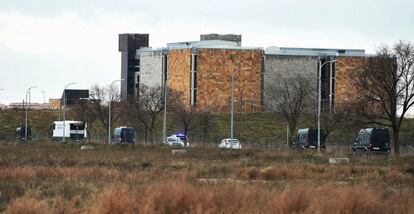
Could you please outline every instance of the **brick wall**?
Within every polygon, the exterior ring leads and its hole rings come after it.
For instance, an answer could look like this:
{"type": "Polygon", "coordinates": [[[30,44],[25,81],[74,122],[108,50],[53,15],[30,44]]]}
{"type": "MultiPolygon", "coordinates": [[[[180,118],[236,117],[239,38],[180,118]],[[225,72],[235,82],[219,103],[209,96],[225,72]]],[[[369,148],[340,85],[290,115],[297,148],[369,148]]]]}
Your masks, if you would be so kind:
{"type": "Polygon", "coordinates": [[[197,63],[197,99],[196,106],[198,110],[205,110],[225,112],[230,111],[231,79],[231,74],[241,68],[251,68],[248,70],[239,71],[234,80],[234,97],[237,102],[235,102],[235,111],[241,111],[241,106],[240,97],[243,96],[243,112],[250,112],[254,110],[260,110],[256,107],[252,107],[248,102],[260,104],[261,95],[260,90],[261,86],[262,58],[262,50],[220,49],[198,49],[197,54],[198,58],[197,63]]]}
{"type": "Polygon", "coordinates": [[[335,70],[335,82],[336,80],[335,89],[335,103],[337,106],[345,103],[352,100],[355,96],[358,93],[353,85],[356,70],[361,66],[365,57],[342,57],[340,56],[335,59],[337,59],[335,70]]]}
{"type": "Polygon", "coordinates": [[[167,76],[168,76],[167,81],[168,87],[179,92],[183,93],[183,100],[185,105],[190,105],[190,71],[191,53],[191,49],[171,49],[168,53],[168,72],[167,76]]]}

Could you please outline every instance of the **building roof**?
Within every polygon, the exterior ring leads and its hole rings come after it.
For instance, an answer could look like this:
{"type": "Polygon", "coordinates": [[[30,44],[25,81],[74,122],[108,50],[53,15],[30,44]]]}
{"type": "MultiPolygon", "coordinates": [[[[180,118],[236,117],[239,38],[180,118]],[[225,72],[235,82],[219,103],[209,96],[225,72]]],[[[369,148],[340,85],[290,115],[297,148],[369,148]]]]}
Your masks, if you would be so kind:
{"type": "Polygon", "coordinates": [[[283,55],[304,56],[366,56],[365,51],[366,50],[360,49],[333,49],[311,48],[306,48],[284,47],[279,47],[273,46],[265,49],[265,54],[268,55],[283,55]]]}
{"type": "Polygon", "coordinates": [[[191,41],[185,42],[167,43],[167,47],[170,49],[186,49],[190,48],[193,49],[201,48],[220,49],[230,49],[251,50],[262,50],[262,48],[258,47],[242,47],[236,42],[220,40],[205,40],[203,41],[191,41]]]}

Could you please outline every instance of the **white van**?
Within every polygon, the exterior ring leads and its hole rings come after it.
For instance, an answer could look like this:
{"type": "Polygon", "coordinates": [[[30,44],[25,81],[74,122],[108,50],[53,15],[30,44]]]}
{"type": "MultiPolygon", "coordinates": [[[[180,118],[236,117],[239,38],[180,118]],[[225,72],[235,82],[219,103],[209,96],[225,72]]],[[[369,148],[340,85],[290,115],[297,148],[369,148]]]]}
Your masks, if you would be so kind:
{"type": "Polygon", "coordinates": [[[63,136],[68,139],[75,141],[80,141],[86,138],[87,138],[87,133],[86,129],[87,127],[87,123],[82,121],[55,121],[53,124],[53,136],[52,136],[54,140],[59,140],[63,139],[63,136]]]}
{"type": "Polygon", "coordinates": [[[241,144],[238,139],[234,139],[233,137],[233,139],[227,138],[228,139],[224,139],[219,143],[218,148],[222,148],[235,149],[241,149],[241,144]]]}

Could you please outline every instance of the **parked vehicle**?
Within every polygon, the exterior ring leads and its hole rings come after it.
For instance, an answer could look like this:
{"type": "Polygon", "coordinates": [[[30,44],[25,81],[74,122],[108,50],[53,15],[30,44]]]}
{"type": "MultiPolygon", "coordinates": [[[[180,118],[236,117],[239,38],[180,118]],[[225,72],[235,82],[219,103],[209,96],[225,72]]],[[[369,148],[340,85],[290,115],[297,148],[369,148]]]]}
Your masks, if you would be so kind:
{"type": "Polygon", "coordinates": [[[167,137],[166,141],[164,143],[170,146],[174,146],[183,147],[185,146],[185,144],[183,140],[181,140],[181,138],[176,135],[172,135],[168,137],[167,137]]]}
{"type": "Polygon", "coordinates": [[[386,153],[390,152],[391,148],[390,137],[390,133],[388,129],[386,128],[365,128],[360,130],[358,136],[354,142],[353,146],[352,147],[353,152],[357,152],[362,151],[366,152],[369,151],[386,152],[386,153]]]}
{"type": "MultiPolygon", "coordinates": [[[[24,140],[26,139],[26,133],[25,135],[26,130],[25,126],[21,126],[23,127],[17,127],[16,130],[15,135],[17,139],[24,140]]],[[[31,140],[32,134],[31,128],[28,125],[27,130],[27,139],[30,140],[31,140]]]]}
{"type": "Polygon", "coordinates": [[[184,132],[180,131],[176,132],[175,135],[183,141],[185,145],[186,146],[188,147],[190,143],[188,138],[187,137],[184,132]]]}
{"type": "Polygon", "coordinates": [[[229,138],[225,139],[221,140],[221,141],[218,146],[218,148],[222,148],[235,149],[241,149],[241,144],[239,140],[237,139],[232,138],[234,139],[232,139],[229,138]]]}
{"type": "Polygon", "coordinates": [[[133,128],[129,127],[119,127],[114,129],[114,133],[112,142],[116,143],[133,144],[135,143],[135,131],[133,128]]]}
{"type": "MultiPolygon", "coordinates": [[[[311,149],[317,149],[318,147],[318,130],[313,128],[304,128],[298,130],[295,140],[293,144],[293,148],[300,149],[310,148],[311,149]]],[[[321,141],[320,143],[321,149],[325,149],[326,145],[324,139],[324,130],[320,130],[320,137],[321,141]]]]}
{"type": "Polygon", "coordinates": [[[53,124],[53,136],[52,136],[54,140],[59,140],[63,139],[63,136],[68,139],[75,141],[79,141],[83,140],[87,137],[87,133],[86,129],[87,127],[87,123],[82,121],[55,121],[53,124]]]}

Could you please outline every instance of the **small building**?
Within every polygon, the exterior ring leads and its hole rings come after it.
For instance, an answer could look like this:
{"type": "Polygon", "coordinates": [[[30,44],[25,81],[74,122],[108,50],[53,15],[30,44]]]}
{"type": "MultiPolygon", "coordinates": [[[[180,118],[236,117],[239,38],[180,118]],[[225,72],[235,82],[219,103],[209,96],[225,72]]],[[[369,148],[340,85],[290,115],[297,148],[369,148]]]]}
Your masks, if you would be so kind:
{"type": "Polygon", "coordinates": [[[89,90],[79,89],[65,89],[62,95],[60,102],[63,106],[65,103],[65,96],[66,98],[66,105],[73,105],[79,103],[81,99],[85,99],[89,98],[89,90]]]}

